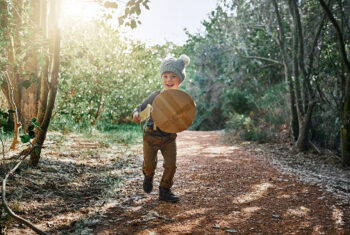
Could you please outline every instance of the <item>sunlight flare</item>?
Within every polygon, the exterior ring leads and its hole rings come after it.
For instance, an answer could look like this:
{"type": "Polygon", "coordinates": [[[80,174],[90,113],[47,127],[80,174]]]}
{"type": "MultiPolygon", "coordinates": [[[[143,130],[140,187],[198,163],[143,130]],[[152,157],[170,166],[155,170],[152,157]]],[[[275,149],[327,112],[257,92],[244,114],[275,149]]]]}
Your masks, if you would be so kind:
{"type": "Polygon", "coordinates": [[[93,1],[79,0],[64,0],[62,3],[62,8],[60,20],[59,24],[61,28],[65,28],[64,27],[69,25],[74,21],[78,21],[84,24],[87,24],[97,17],[101,14],[101,7],[98,3],[93,1]]]}

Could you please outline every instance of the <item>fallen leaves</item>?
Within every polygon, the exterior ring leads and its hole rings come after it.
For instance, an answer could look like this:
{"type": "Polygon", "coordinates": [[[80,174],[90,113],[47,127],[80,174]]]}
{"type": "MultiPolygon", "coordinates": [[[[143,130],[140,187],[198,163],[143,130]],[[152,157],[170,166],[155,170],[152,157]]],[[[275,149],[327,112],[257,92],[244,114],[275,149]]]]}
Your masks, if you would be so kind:
{"type": "MultiPolygon", "coordinates": [[[[45,149],[40,168],[27,168],[21,172],[17,187],[12,189],[11,200],[20,203],[18,207],[27,217],[53,234],[87,233],[94,234],[185,234],[193,233],[202,234],[217,234],[286,233],[315,234],[328,233],[349,232],[350,214],[347,203],[336,198],[317,185],[302,182],[293,167],[299,167],[303,165],[301,161],[306,157],[306,169],[316,168],[310,165],[318,163],[314,156],[291,155],[288,146],[259,145],[249,142],[237,143],[233,146],[221,143],[219,135],[215,132],[195,132],[187,131],[179,134],[177,141],[178,147],[177,169],[173,191],[181,198],[178,204],[158,202],[158,187],[155,186],[152,194],[145,194],[142,190],[142,146],[138,144],[133,146],[113,145],[105,146],[100,138],[85,140],[80,136],[56,136],[48,139],[49,147],[45,149]],[[283,159],[287,162],[299,161],[288,168],[278,159],[283,159]]],[[[24,234],[29,231],[25,228],[13,225],[7,225],[7,232],[14,234],[24,234]]],[[[162,158],[160,154],[154,182],[158,184],[162,175],[162,158]]],[[[340,178],[341,182],[338,186],[346,189],[346,184],[340,178]]],[[[336,176],[333,172],[329,182],[336,176]]],[[[320,169],[325,172],[323,164],[320,169]]],[[[318,176],[323,180],[328,178],[318,176]]],[[[302,177],[308,172],[304,171],[302,177]]]]}

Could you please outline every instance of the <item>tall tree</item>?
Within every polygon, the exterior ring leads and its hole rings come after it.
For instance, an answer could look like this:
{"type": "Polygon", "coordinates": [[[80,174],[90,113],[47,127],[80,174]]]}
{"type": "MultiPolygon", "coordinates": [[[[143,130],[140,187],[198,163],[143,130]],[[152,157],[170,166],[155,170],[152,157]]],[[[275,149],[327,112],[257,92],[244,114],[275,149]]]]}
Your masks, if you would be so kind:
{"type": "MultiPolygon", "coordinates": [[[[21,127],[26,131],[30,123],[34,122],[38,127],[33,143],[36,150],[31,152],[31,160],[33,165],[38,164],[42,147],[44,143],[54,107],[57,92],[59,71],[60,45],[60,31],[58,25],[58,19],[60,15],[60,6],[62,1],[52,0],[0,0],[0,6],[1,10],[0,14],[2,30],[0,31],[2,38],[0,46],[5,57],[1,57],[1,88],[13,110],[15,123],[14,138],[10,149],[15,149],[18,142],[18,134],[21,127]]],[[[148,8],[148,4],[149,0],[129,0],[125,7],[125,12],[119,19],[120,23],[124,24],[131,27],[136,27],[141,10],[141,6],[148,8]]],[[[102,4],[109,9],[114,9],[118,7],[116,1],[95,1],[102,4]]],[[[31,129],[29,135],[34,136],[31,129]]],[[[25,151],[30,151],[31,147],[25,151]]]]}
{"type": "MultiPolygon", "coordinates": [[[[313,38],[309,41],[313,44],[307,45],[307,39],[305,38],[304,29],[309,22],[302,23],[300,12],[301,5],[300,7],[297,0],[289,0],[289,6],[293,21],[293,26],[294,30],[293,37],[294,42],[293,51],[293,72],[296,91],[295,93],[296,97],[297,111],[299,123],[299,133],[296,145],[297,148],[302,151],[307,149],[309,144],[309,133],[311,129],[311,118],[314,106],[316,103],[315,91],[316,87],[311,85],[310,80],[310,76],[312,75],[313,67],[313,61],[315,54],[315,48],[317,47],[322,28],[323,28],[325,18],[324,16],[319,19],[317,19],[312,22],[316,30],[313,38]],[[307,66],[305,63],[306,57],[306,45],[310,50],[308,58],[310,62],[307,66]],[[298,83],[302,80],[302,84],[298,83]]],[[[313,9],[317,11],[317,7],[312,9],[310,5],[307,10],[313,9]]]]}
{"type": "MultiPolygon", "coordinates": [[[[350,165],[350,64],[348,56],[346,49],[344,37],[344,32],[335,18],[330,8],[323,0],[319,0],[320,4],[327,15],[330,21],[335,29],[338,40],[339,53],[341,56],[341,61],[345,68],[345,83],[344,92],[343,115],[343,126],[341,132],[342,132],[341,136],[342,140],[341,142],[342,146],[342,155],[344,164],[350,165]]],[[[341,11],[344,15],[344,9],[340,8],[341,11]]]]}
{"type": "Polygon", "coordinates": [[[4,93],[11,104],[11,108],[15,111],[15,133],[11,148],[14,149],[17,143],[19,129],[22,127],[26,130],[30,122],[34,122],[41,126],[40,132],[38,130],[34,141],[37,150],[32,152],[31,159],[34,166],[38,163],[40,152],[44,142],[54,104],[57,91],[60,45],[60,41],[58,23],[58,19],[60,8],[60,1],[53,1],[39,0],[26,1],[19,0],[11,2],[2,1],[2,17],[6,29],[5,33],[7,48],[7,62],[3,69],[2,75],[4,81],[2,85],[4,93]],[[32,9],[32,14],[27,13],[29,9],[32,9]],[[35,40],[27,40],[30,38],[35,40]]]}
{"type": "Polygon", "coordinates": [[[278,40],[280,48],[282,60],[284,65],[284,70],[285,80],[288,85],[289,92],[290,108],[290,112],[291,128],[294,139],[297,140],[299,135],[299,124],[296,106],[295,91],[295,86],[292,80],[292,69],[291,60],[287,52],[288,50],[287,49],[285,31],[282,20],[282,16],[281,16],[278,4],[276,0],[272,0],[276,16],[278,27],[277,26],[278,36],[278,40]]]}

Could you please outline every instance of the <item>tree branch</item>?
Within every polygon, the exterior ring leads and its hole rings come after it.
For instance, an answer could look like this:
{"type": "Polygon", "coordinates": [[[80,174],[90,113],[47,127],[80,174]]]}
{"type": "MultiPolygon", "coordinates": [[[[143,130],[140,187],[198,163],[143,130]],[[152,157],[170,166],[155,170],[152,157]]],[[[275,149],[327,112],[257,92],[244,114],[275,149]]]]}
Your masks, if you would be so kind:
{"type": "Polygon", "coordinates": [[[6,183],[9,176],[13,175],[16,170],[27,156],[28,156],[38,147],[34,146],[33,147],[30,151],[26,153],[22,159],[17,163],[15,167],[6,174],[3,180],[2,185],[2,201],[4,208],[8,214],[16,220],[26,225],[36,232],[37,233],[41,235],[47,235],[49,234],[45,232],[36,227],[36,226],[29,221],[21,217],[16,214],[10,209],[6,200],[6,183]]]}
{"type": "Polygon", "coordinates": [[[340,51],[341,56],[343,61],[345,65],[346,72],[349,74],[350,74],[350,63],[347,57],[343,35],[337,21],[336,20],[331,12],[329,8],[324,1],[325,0],[319,0],[320,3],[334,27],[336,31],[338,39],[340,51]]]}
{"type": "Polygon", "coordinates": [[[326,15],[325,13],[318,27],[317,32],[314,39],[312,46],[312,48],[308,57],[310,62],[309,63],[308,76],[310,76],[313,66],[314,58],[316,50],[318,43],[319,38],[321,34],[322,29],[324,25],[326,17],[326,15]]]}
{"type": "Polygon", "coordinates": [[[276,60],[275,60],[268,58],[256,56],[247,56],[241,54],[241,52],[240,54],[238,50],[236,50],[237,53],[240,57],[249,59],[253,59],[265,61],[276,64],[281,66],[285,65],[284,64],[276,60]]]}
{"type": "Polygon", "coordinates": [[[268,64],[260,67],[262,68],[260,69],[265,69],[278,66],[279,68],[279,66],[283,66],[283,64],[268,64]]]}

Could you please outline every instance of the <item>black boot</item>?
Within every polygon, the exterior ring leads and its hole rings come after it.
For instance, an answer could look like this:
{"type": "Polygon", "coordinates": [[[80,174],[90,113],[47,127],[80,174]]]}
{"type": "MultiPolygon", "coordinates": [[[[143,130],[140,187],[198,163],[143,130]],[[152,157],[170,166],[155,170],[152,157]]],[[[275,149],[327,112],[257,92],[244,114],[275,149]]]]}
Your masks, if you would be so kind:
{"type": "Polygon", "coordinates": [[[151,177],[144,175],[143,188],[146,193],[150,193],[152,191],[153,185],[153,177],[151,177]]]}
{"type": "Polygon", "coordinates": [[[160,186],[159,189],[159,200],[169,202],[173,202],[175,203],[179,201],[179,198],[172,193],[170,189],[171,188],[165,188],[160,186]]]}

